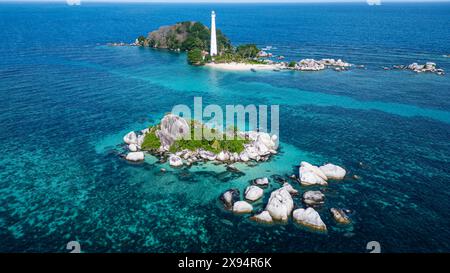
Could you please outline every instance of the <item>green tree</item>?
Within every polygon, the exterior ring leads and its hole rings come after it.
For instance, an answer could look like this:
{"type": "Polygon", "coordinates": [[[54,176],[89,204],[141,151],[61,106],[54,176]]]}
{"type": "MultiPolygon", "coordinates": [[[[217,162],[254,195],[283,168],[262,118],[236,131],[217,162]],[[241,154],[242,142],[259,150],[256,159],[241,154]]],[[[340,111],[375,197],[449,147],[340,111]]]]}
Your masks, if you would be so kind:
{"type": "Polygon", "coordinates": [[[244,58],[255,58],[259,52],[260,51],[256,46],[255,44],[243,44],[245,45],[241,45],[236,48],[236,54],[237,54],[244,58]]]}
{"type": "Polygon", "coordinates": [[[202,50],[198,48],[195,48],[188,51],[187,58],[188,63],[192,65],[202,65],[204,64],[204,60],[202,54],[202,50]]]}

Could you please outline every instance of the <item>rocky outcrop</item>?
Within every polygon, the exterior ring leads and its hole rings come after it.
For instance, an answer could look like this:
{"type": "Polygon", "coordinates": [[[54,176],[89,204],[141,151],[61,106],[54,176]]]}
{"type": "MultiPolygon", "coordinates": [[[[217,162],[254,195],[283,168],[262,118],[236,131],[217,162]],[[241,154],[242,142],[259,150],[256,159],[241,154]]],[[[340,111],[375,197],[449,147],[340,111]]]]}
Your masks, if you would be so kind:
{"type": "Polygon", "coordinates": [[[235,202],[239,201],[240,199],[240,193],[238,189],[230,189],[226,191],[221,195],[220,199],[226,209],[232,209],[235,202]]]}
{"type": "Polygon", "coordinates": [[[318,71],[323,70],[328,68],[332,68],[337,71],[342,71],[347,69],[352,66],[350,63],[345,62],[340,59],[337,60],[333,59],[323,59],[319,60],[311,59],[302,59],[293,66],[290,67],[290,69],[304,71],[318,71]]]}
{"type": "Polygon", "coordinates": [[[157,136],[161,142],[161,146],[166,150],[168,150],[170,146],[174,143],[174,141],[179,139],[186,138],[188,139],[190,136],[190,127],[185,119],[176,115],[170,114],[166,114],[161,120],[160,126],[160,130],[157,130],[156,133],[157,136]]]}
{"type": "Polygon", "coordinates": [[[328,184],[326,180],[326,175],[316,166],[311,165],[307,162],[301,162],[301,164],[299,170],[299,179],[301,184],[305,186],[316,185],[320,185],[325,186],[328,184]]]}
{"type": "Polygon", "coordinates": [[[123,137],[123,141],[127,144],[137,144],[137,136],[135,132],[133,131],[131,132],[130,132],[123,137]]]}
{"type": "Polygon", "coordinates": [[[142,152],[131,152],[126,155],[126,160],[135,162],[139,161],[143,161],[144,159],[144,153],[142,152]]]}
{"type": "Polygon", "coordinates": [[[267,211],[262,211],[262,212],[251,217],[249,218],[252,220],[260,223],[267,224],[273,224],[273,220],[269,212],[267,211]]]}
{"type": "Polygon", "coordinates": [[[233,204],[233,212],[239,214],[251,213],[253,210],[253,206],[247,202],[245,201],[238,201],[233,204]]]}
{"type": "Polygon", "coordinates": [[[248,186],[245,191],[245,199],[246,199],[253,202],[256,201],[262,197],[264,192],[263,191],[262,189],[257,186],[255,186],[251,185],[253,186],[248,186]]]}
{"type": "Polygon", "coordinates": [[[322,192],[318,191],[308,191],[303,194],[303,202],[307,205],[312,206],[316,206],[323,205],[325,200],[325,196],[322,192]]]}
{"type": "MultiPolygon", "coordinates": [[[[160,157],[160,162],[165,162],[168,158],[171,166],[176,167],[180,166],[184,164],[190,166],[200,161],[213,161],[227,164],[227,170],[237,172],[242,172],[233,165],[234,162],[267,161],[273,155],[277,153],[278,143],[278,137],[264,132],[251,131],[247,132],[237,132],[240,141],[235,145],[242,145],[242,147],[233,148],[237,150],[244,149],[240,153],[223,150],[216,153],[212,152],[221,148],[221,143],[218,139],[212,143],[210,147],[205,147],[197,143],[190,145],[186,145],[178,140],[190,141],[191,137],[191,130],[190,126],[200,126],[204,127],[205,125],[195,122],[189,122],[177,115],[172,114],[168,114],[163,117],[158,125],[137,132],[129,132],[123,139],[131,152],[138,152],[142,149],[154,155],[160,157]],[[177,147],[197,146],[200,148],[194,149],[179,148],[177,147]],[[179,150],[173,152],[174,143],[179,150]]],[[[225,136],[228,132],[223,134],[225,136]]]]}
{"type": "Polygon", "coordinates": [[[325,224],[322,220],[319,214],[312,208],[310,207],[306,209],[300,208],[301,209],[296,209],[293,213],[293,217],[294,219],[297,223],[316,230],[322,231],[326,231],[327,229],[325,224]]]}
{"type": "MultiPolygon", "coordinates": [[[[418,73],[434,73],[438,75],[445,75],[445,71],[441,68],[437,68],[437,67],[436,63],[432,62],[428,62],[424,64],[413,63],[409,65],[395,65],[391,68],[393,69],[402,70],[409,70],[418,73]]],[[[389,68],[385,68],[385,70],[389,70],[389,68]]]]}
{"type": "Polygon", "coordinates": [[[288,221],[288,219],[292,211],[294,205],[293,200],[289,192],[284,188],[279,189],[272,192],[267,205],[266,209],[274,220],[284,222],[288,221]]]}
{"type": "Polygon", "coordinates": [[[326,176],[328,179],[339,180],[343,179],[345,177],[346,173],[345,169],[342,168],[342,167],[329,163],[320,167],[319,168],[326,176]]]}
{"type": "Polygon", "coordinates": [[[340,224],[350,224],[351,220],[350,219],[345,212],[341,209],[331,208],[330,210],[335,221],[339,223],[340,224]]]}

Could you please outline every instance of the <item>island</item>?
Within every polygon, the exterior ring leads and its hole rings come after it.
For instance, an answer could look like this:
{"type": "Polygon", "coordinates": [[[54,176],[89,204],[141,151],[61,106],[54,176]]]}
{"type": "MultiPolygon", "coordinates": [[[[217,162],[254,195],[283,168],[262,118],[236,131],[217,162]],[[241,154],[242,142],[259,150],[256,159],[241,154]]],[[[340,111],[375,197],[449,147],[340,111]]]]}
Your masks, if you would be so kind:
{"type": "MultiPolygon", "coordinates": [[[[342,60],[326,59],[319,60],[309,59],[303,59],[297,62],[293,61],[289,62],[276,62],[270,59],[274,55],[266,51],[272,48],[267,46],[264,50],[259,49],[256,44],[243,44],[236,47],[232,45],[230,40],[223,34],[221,30],[215,28],[215,14],[213,10],[211,17],[211,29],[200,22],[192,21],[187,21],[181,22],[168,26],[163,26],[158,29],[151,32],[146,36],[139,36],[133,45],[177,52],[186,52],[188,64],[196,66],[204,66],[226,70],[244,70],[248,71],[265,70],[272,70],[277,71],[282,70],[314,71],[318,71],[331,68],[337,71],[345,71],[353,65],[342,60]]],[[[277,59],[282,60],[285,56],[278,56],[277,59]]]]}
{"type": "Polygon", "coordinates": [[[234,171],[238,170],[232,165],[234,162],[267,161],[272,155],[277,154],[278,144],[278,137],[264,132],[252,131],[244,132],[240,131],[236,128],[228,128],[225,132],[221,132],[213,128],[209,128],[204,124],[198,121],[192,120],[187,120],[182,117],[169,113],[162,118],[160,123],[141,130],[137,132],[133,131],[125,135],[123,139],[127,146],[128,153],[123,157],[128,160],[136,162],[144,160],[146,153],[160,158],[160,163],[169,160],[169,165],[173,167],[189,166],[200,162],[213,161],[222,163],[227,165],[227,169],[234,171]],[[203,133],[200,139],[195,138],[195,131],[198,130],[203,133]]]}

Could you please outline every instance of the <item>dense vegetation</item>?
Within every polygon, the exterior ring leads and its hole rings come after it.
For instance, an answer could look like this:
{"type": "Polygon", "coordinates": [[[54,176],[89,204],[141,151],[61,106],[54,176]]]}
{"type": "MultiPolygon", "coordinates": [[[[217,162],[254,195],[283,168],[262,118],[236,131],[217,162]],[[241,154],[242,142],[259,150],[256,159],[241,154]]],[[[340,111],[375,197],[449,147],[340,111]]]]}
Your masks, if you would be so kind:
{"type": "MultiPolygon", "coordinates": [[[[199,49],[205,51],[209,51],[210,43],[210,30],[206,26],[199,22],[184,21],[171,26],[166,26],[162,27],[157,30],[150,33],[147,38],[140,36],[138,39],[138,43],[143,46],[146,46],[181,51],[188,51],[194,49],[199,49]]],[[[218,49],[219,53],[225,52],[232,49],[231,44],[228,38],[224,36],[220,30],[216,31],[218,49]]]]}
{"type": "Polygon", "coordinates": [[[259,49],[253,44],[249,44],[241,45],[236,48],[233,48],[228,38],[218,29],[216,35],[217,39],[218,55],[213,58],[208,54],[210,49],[210,30],[206,26],[199,22],[184,21],[171,26],[164,26],[155,31],[149,33],[148,37],[141,36],[137,38],[138,45],[157,48],[161,48],[178,51],[188,51],[187,61],[190,65],[202,65],[212,60],[217,63],[233,62],[262,63],[258,58],[259,49]]]}
{"type": "Polygon", "coordinates": [[[161,143],[159,139],[156,135],[156,130],[160,129],[159,125],[157,126],[153,126],[149,127],[149,131],[145,136],[144,140],[141,146],[142,151],[143,150],[150,151],[156,151],[161,145],[161,143]]]}
{"type": "Polygon", "coordinates": [[[204,56],[203,58],[202,50],[198,48],[194,48],[194,49],[189,50],[187,54],[187,60],[189,64],[194,65],[201,65],[205,63],[204,56]]]}
{"type": "Polygon", "coordinates": [[[260,50],[253,44],[245,44],[239,46],[234,50],[224,53],[215,57],[214,58],[214,62],[219,63],[239,62],[240,63],[249,63],[256,64],[263,63],[262,61],[258,59],[258,54],[260,50]]]}
{"type": "MultiPolygon", "coordinates": [[[[193,151],[201,149],[217,153],[221,151],[226,151],[239,153],[244,150],[244,144],[248,143],[247,139],[237,137],[234,139],[228,140],[224,133],[216,131],[213,129],[206,128],[204,125],[194,121],[189,121],[191,132],[191,140],[180,139],[175,141],[170,148],[170,152],[174,153],[185,149],[193,151]],[[215,139],[211,140],[207,140],[204,136],[201,140],[194,140],[194,132],[195,128],[200,128],[203,130],[203,134],[213,134],[216,136],[222,133],[222,140],[215,139]]],[[[160,125],[149,127],[149,133],[146,134],[141,149],[148,151],[156,151],[160,147],[161,143],[159,139],[156,135],[156,130],[160,129],[160,125]]],[[[233,128],[231,132],[235,133],[237,129],[233,128]]]]}

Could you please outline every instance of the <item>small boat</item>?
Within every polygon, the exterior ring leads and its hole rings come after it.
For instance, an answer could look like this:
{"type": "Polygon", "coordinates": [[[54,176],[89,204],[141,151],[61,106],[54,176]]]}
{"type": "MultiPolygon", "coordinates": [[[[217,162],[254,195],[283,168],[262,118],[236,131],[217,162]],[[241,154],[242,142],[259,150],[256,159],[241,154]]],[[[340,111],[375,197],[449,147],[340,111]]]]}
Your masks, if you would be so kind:
{"type": "Polygon", "coordinates": [[[252,72],[256,72],[256,69],[252,68],[250,69],[252,72]]]}

